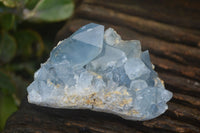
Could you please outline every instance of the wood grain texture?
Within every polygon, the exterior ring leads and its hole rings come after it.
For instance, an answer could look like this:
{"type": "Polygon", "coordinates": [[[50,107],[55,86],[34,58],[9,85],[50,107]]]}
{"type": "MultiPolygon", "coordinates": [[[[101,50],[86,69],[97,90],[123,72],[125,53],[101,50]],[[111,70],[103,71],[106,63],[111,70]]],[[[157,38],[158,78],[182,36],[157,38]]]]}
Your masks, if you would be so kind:
{"type": "Polygon", "coordinates": [[[90,133],[136,133],[151,132],[164,133],[175,132],[200,133],[200,24],[200,2],[197,0],[168,1],[162,0],[158,1],[154,0],[124,0],[85,0],[77,6],[74,17],[69,20],[58,33],[56,37],[56,42],[67,37],[82,26],[91,22],[102,24],[107,28],[112,27],[121,35],[123,39],[134,40],[140,40],[143,50],[149,49],[150,53],[151,59],[159,75],[165,82],[166,88],[174,93],[172,100],[168,102],[169,108],[164,114],[152,120],[143,122],[126,120],[111,114],[86,110],[78,110],[56,109],[36,106],[28,103],[26,97],[23,101],[19,110],[11,116],[7,122],[4,133],[20,133],[24,132],[33,133],[90,133]]]}

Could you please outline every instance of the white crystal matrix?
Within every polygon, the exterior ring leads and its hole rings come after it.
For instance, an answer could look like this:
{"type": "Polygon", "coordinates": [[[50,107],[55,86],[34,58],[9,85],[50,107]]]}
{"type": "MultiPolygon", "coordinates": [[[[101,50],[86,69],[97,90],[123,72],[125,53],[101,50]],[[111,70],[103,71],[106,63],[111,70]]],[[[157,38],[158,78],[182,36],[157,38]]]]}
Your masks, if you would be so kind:
{"type": "Polygon", "coordinates": [[[52,51],[49,58],[34,75],[34,80],[28,87],[28,101],[31,103],[43,106],[58,108],[79,109],[89,109],[97,111],[112,113],[120,116],[126,119],[135,120],[148,120],[157,117],[166,111],[168,107],[166,103],[168,101],[172,98],[172,93],[165,89],[162,81],[158,78],[157,73],[153,70],[153,66],[151,63],[148,51],[142,52],[140,42],[136,40],[126,41],[122,40],[120,36],[111,27],[104,32],[104,26],[92,23],[91,24],[85,25],[68,38],[58,43],[58,44],[52,51]]]}

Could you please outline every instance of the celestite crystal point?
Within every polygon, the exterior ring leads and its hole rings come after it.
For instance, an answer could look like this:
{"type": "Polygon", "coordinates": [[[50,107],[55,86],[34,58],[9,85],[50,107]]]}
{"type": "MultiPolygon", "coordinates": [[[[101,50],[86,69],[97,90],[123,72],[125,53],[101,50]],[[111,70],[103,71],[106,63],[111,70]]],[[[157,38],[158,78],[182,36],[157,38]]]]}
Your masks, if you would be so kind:
{"type": "Polygon", "coordinates": [[[59,63],[63,61],[67,61],[70,63],[71,67],[82,67],[88,63],[98,55],[100,54],[103,46],[104,30],[104,26],[91,23],[86,26],[83,27],[73,34],[71,37],[59,42],[59,45],[52,50],[50,57],[50,62],[54,63],[55,64],[59,63]]]}
{"type": "Polygon", "coordinates": [[[126,41],[122,40],[120,36],[111,27],[104,32],[104,26],[92,23],[91,24],[85,25],[68,38],[58,43],[58,44],[52,51],[49,58],[34,75],[34,80],[27,89],[28,91],[28,101],[31,103],[43,106],[58,108],[77,109],[87,109],[104,112],[112,113],[120,116],[126,119],[135,120],[148,120],[157,117],[166,111],[168,107],[166,103],[172,98],[172,93],[165,89],[163,82],[154,70],[154,67],[150,60],[149,53],[148,51],[142,52],[140,42],[136,40],[126,41]]]}

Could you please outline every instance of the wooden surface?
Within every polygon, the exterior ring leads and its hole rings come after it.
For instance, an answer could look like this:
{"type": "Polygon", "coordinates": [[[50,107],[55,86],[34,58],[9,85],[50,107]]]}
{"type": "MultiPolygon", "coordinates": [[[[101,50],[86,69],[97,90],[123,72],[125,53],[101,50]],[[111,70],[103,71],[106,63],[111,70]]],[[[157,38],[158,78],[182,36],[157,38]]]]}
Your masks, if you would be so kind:
{"type": "Polygon", "coordinates": [[[189,132],[200,132],[200,7],[200,2],[197,0],[187,0],[167,1],[162,0],[158,1],[154,0],[125,0],[85,0],[80,4],[79,4],[74,15],[63,27],[57,34],[56,41],[66,38],[83,25],[92,22],[103,24],[107,27],[112,27],[121,35],[123,39],[140,40],[142,45],[143,50],[149,49],[152,61],[155,65],[160,77],[165,81],[165,85],[167,89],[173,92],[173,98],[169,103],[168,101],[169,108],[164,114],[153,120],[141,122],[125,120],[119,117],[114,115],[86,110],[76,110],[56,109],[41,107],[27,103],[27,99],[24,99],[19,110],[8,119],[4,133],[20,133],[24,132],[31,133],[58,133],[62,132],[71,133],[113,133],[156,132],[189,132]]]}

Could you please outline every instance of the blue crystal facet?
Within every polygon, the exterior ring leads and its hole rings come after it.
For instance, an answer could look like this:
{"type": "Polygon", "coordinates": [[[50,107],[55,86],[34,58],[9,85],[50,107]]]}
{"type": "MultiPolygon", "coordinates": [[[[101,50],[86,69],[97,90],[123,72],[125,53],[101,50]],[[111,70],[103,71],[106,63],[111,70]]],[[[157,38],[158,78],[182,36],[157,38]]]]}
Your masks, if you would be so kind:
{"type": "Polygon", "coordinates": [[[85,25],[68,38],[58,43],[58,44],[52,51],[49,58],[34,75],[34,80],[27,89],[28,91],[28,101],[38,105],[58,108],[81,109],[88,109],[116,114],[126,119],[135,120],[149,120],[163,114],[168,107],[166,103],[172,98],[172,93],[165,89],[163,82],[154,70],[154,67],[150,60],[149,52],[147,51],[142,52],[140,42],[136,40],[124,41],[111,27],[104,32],[104,26],[92,23],[91,24],[85,25]]]}
{"type": "Polygon", "coordinates": [[[53,63],[58,63],[64,61],[68,61],[72,67],[76,66],[77,67],[82,67],[88,63],[98,55],[100,54],[103,46],[104,28],[104,26],[91,23],[83,27],[72,35],[71,37],[60,42],[57,47],[54,48],[51,53],[50,57],[50,61],[53,63]]]}

